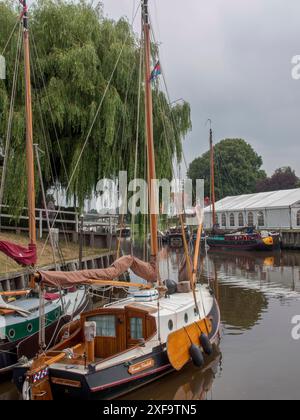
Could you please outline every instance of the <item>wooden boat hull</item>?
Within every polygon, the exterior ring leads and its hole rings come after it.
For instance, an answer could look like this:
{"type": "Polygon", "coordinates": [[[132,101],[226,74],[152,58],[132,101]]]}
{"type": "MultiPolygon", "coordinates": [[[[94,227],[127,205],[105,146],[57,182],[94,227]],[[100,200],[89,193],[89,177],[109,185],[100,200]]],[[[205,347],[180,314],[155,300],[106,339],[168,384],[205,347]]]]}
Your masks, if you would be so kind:
{"type": "MultiPolygon", "coordinates": [[[[30,360],[37,355],[40,349],[39,344],[39,334],[38,332],[32,335],[13,342],[5,342],[0,345],[0,381],[2,376],[7,377],[7,374],[11,373],[18,363],[20,358],[25,357],[30,360]]],[[[71,320],[71,316],[65,315],[45,328],[45,337],[47,346],[51,347],[54,343],[57,334],[61,329],[65,325],[71,320]]],[[[88,295],[74,313],[74,317],[77,317],[87,307],[89,299],[88,295]]]]}
{"type": "MultiPolygon", "coordinates": [[[[39,351],[38,337],[38,333],[37,333],[24,339],[19,340],[15,342],[7,342],[0,345],[0,376],[11,371],[18,362],[19,357],[24,356],[29,359],[33,358],[39,351]]],[[[60,330],[64,325],[70,321],[70,317],[66,316],[48,326],[45,331],[46,343],[48,344],[53,336],[56,330],[60,330]]]]}
{"type": "MultiPolygon", "coordinates": [[[[83,374],[68,370],[55,369],[55,365],[49,368],[49,378],[53,399],[65,400],[70,399],[92,400],[115,399],[174,371],[174,369],[170,363],[168,358],[166,344],[152,348],[152,352],[135,359],[131,364],[123,362],[119,364],[100,370],[96,371],[91,367],[88,373],[83,374]],[[130,373],[130,366],[146,366],[149,362],[149,368],[142,368],[135,373],[130,373]]],[[[212,330],[209,336],[211,343],[217,344],[219,340],[220,314],[218,304],[214,298],[214,303],[211,311],[208,316],[211,320],[212,324],[212,330]]],[[[17,367],[14,371],[14,381],[21,392],[27,368],[21,367],[17,367]]]]}
{"type": "Polygon", "coordinates": [[[273,235],[273,244],[267,244],[260,238],[250,238],[247,240],[237,238],[235,239],[227,239],[226,236],[219,237],[217,236],[209,236],[207,239],[207,243],[210,248],[219,249],[241,250],[244,251],[271,251],[280,249],[280,235],[273,235]]]}

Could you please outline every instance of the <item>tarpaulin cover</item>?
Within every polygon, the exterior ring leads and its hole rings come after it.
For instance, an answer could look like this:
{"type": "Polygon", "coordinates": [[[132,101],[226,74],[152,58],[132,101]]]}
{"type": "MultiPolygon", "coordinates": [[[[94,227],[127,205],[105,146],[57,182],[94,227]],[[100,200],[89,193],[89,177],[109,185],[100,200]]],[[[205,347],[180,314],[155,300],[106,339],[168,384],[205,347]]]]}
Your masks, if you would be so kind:
{"type": "Polygon", "coordinates": [[[9,242],[5,241],[0,241],[0,251],[1,251],[6,255],[11,258],[19,264],[23,266],[26,266],[35,265],[37,261],[37,253],[36,246],[33,244],[29,244],[28,248],[9,242]]]}
{"type": "Polygon", "coordinates": [[[138,276],[143,279],[153,283],[158,280],[157,265],[156,259],[153,258],[149,263],[129,255],[128,256],[124,256],[118,259],[109,267],[105,269],[100,269],[82,270],[70,272],[52,271],[40,271],[41,279],[41,284],[53,287],[69,287],[75,284],[88,284],[92,283],[92,280],[116,280],[129,269],[130,269],[138,276]]]}

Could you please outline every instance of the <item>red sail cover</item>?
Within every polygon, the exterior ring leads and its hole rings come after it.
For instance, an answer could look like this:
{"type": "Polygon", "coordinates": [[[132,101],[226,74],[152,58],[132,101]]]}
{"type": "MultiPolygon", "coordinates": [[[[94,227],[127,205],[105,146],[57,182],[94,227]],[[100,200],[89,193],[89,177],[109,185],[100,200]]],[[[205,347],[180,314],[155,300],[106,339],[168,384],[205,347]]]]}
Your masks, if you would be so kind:
{"type": "Polygon", "coordinates": [[[83,270],[71,272],[47,271],[40,271],[41,279],[41,284],[53,287],[69,287],[78,284],[91,284],[93,280],[115,280],[129,269],[131,269],[135,274],[143,279],[153,283],[157,281],[158,276],[156,259],[153,258],[149,263],[140,260],[132,256],[128,255],[129,256],[124,256],[115,261],[111,266],[105,269],[99,269],[83,270]]]}
{"type": "Polygon", "coordinates": [[[0,251],[1,251],[20,265],[25,266],[35,265],[37,261],[37,253],[36,246],[33,244],[29,244],[28,248],[12,243],[5,241],[0,241],[0,251]]]}

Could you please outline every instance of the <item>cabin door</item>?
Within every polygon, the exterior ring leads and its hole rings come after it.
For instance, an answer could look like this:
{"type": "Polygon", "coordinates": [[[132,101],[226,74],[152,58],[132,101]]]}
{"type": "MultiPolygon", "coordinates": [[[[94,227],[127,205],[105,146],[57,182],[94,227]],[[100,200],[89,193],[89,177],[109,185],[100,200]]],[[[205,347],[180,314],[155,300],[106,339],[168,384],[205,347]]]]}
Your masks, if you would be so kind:
{"type": "Polygon", "coordinates": [[[99,359],[105,359],[125,350],[126,348],[126,337],[125,314],[123,313],[114,314],[110,313],[102,313],[104,314],[89,317],[87,321],[92,321],[96,322],[95,356],[99,359]]]}
{"type": "Polygon", "coordinates": [[[128,310],[126,312],[127,338],[127,347],[132,347],[142,342],[141,341],[146,339],[146,313],[141,313],[140,311],[128,310]]]}

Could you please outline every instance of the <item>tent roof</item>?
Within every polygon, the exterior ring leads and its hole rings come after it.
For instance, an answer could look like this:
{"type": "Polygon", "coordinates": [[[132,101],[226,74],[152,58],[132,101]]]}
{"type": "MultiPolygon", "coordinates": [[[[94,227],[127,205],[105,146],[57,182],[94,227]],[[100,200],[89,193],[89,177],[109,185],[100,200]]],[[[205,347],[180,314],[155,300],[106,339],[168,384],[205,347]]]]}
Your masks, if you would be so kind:
{"type": "MultiPolygon", "coordinates": [[[[216,211],[231,211],[244,210],[272,208],[280,208],[289,207],[298,203],[300,204],[300,188],[296,189],[286,190],[267,192],[244,195],[236,196],[230,196],[225,198],[221,200],[216,203],[216,211]]],[[[208,207],[204,210],[207,212],[210,212],[212,208],[208,207]]]]}

